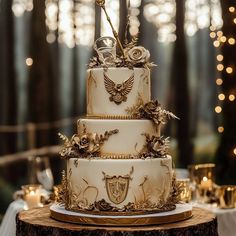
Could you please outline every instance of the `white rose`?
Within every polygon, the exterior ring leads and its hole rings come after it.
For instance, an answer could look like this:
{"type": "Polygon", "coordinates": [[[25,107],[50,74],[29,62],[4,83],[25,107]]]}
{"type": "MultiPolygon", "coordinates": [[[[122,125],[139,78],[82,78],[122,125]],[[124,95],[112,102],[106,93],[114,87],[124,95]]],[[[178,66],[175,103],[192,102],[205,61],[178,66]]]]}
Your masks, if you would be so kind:
{"type": "Polygon", "coordinates": [[[130,49],[125,51],[126,56],[128,61],[132,62],[133,65],[143,63],[147,63],[149,61],[150,57],[150,52],[148,50],[141,46],[136,46],[130,49]]]}

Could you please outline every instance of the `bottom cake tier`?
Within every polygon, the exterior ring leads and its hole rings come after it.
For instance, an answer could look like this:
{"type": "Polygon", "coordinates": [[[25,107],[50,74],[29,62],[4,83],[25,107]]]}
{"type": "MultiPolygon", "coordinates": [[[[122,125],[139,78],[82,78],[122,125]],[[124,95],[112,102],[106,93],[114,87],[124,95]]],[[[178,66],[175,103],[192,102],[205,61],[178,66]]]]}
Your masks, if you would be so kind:
{"type": "Polygon", "coordinates": [[[95,158],[89,159],[71,158],[67,160],[67,175],[66,182],[65,209],[78,212],[90,212],[94,214],[103,212],[103,214],[125,214],[129,213],[134,214],[140,214],[152,212],[161,212],[175,209],[173,197],[172,162],[171,155],[164,158],[140,159],[107,159],[95,158]]]}

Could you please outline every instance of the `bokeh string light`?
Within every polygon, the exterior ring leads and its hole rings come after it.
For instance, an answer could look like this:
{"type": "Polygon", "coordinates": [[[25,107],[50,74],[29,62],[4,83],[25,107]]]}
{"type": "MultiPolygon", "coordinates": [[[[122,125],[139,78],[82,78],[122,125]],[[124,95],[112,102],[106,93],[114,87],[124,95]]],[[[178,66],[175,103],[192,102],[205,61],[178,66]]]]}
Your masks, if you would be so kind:
{"type": "Polygon", "coordinates": [[[58,40],[58,42],[66,45],[67,47],[72,48],[76,46],[74,45],[90,46],[93,44],[94,36],[95,13],[94,4],[94,0],[83,0],[79,1],[67,0],[46,0],[45,3],[46,8],[45,11],[45,15],[46,17],[45,22],[47,26],[48,32],[46,39],[48,43],[52,43],[58,40]]]}
{"type": "MultiPolygon", "coordinates": [[[[228,75],[230,79],[232,78],[233,80],[235,69],[235,65],[231,64],[227,65],[224,64],[224,57],[220,52],[221,47],[224,45],[231,46],[235,46],[236,42],[236,40],[235,36],[231,35],[223,35],[223,33],[220,29],[216,30],[218,29],[213,25],[211,25],[210,28],[210,36],[213,40],[213,44],[219,53],[217,54],[216,59],[217,61],[216,68],[218,72],[218,77],[216,80],[216,84],[219,88],[219,91],[222,91],[221,86],[222,86],[224,81],[223,80],[220,76],[222,72],[224,72],[228,75]]],[[[217,114],[221,114],[222,110],[222,102],[231,102],[231,103],[236,101],[236,97],[235,90],[230,90],[227,95],[222,92],[218,93],[218,105],[215,106],[215,111],[217,114]]],[[[232,19],[233,23],[236,24],[236,11],[235,7],[231,6],[227,9],[233,18],[232,19]]],[[[223,125],[221,124],[220,124],[217,129],[219,133],[223,133],[225,129],[223,125]]],[[[234,155],[236,155],[236,147],[234,147],[233,150],[234,155]]]]}
{"type": "Polygon", "coordinates": [[[157,29],[158,41],[164,43],[168,43],[172,42],[176,40],[176,36],[175,32],[176,28],[175,21],[175,17],[176,9],[175,0],[168,0],[162,1],[164,0],[153,0],[155,1],[150,1],[144,8],[144,15],[147,21],[153,23],[153,25],[155,25],[157,29]]]}
{"type": "Polygon", "coordinates": [[[29,12],[33,10],[33,0],[13,0],[12,5],[12,10],[15,16],[18,17],[22,17],[25,12],[29,12]]]}
{"type": "Polygon", "coordinates": [[[27,66],[32,66],[33,64],[33,59],[29,57],[28,58],[27,57],[25,61],[27,66]]]}

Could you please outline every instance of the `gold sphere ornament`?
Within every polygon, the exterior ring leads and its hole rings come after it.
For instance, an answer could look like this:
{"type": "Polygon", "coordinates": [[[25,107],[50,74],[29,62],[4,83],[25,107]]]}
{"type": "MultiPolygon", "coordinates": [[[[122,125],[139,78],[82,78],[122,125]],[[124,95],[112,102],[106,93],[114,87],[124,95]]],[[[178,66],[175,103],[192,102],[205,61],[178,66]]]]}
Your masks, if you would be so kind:
{"type": "Polygon", "coordinates": [[[101,7],[103,7],[105,4],[105,0],[96,0],[96,4],[100,6],[101,7]]]}

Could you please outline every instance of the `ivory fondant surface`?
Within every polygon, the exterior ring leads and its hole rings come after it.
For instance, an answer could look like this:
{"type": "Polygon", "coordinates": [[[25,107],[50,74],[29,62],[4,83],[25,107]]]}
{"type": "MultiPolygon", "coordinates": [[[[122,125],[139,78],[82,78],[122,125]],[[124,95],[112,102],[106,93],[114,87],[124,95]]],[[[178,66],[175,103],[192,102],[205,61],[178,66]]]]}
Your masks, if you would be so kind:
{"type": "Polygon", "coordinates": [[[69,198],[70,206],[74,211],[79,207],[84,209],[95,202],[103,199],[107,202],[116,207],[121,208],[130,203],[134,203],[138,204],[149,200],[152,203],[158,203],[161,199],[166,200],[171,189],[172,173],[172,161],[170,155],[166,158],[125,160],[116,160],[96,158],[90,159],[69,159],[67,162],[67,174],[69,182],[70,190],[69,198]],[[119,202],[115,202],[118,198],[119,202]]]}
{"type": "Polygon", "coordinates": [[[96,69],[91,69],[87,71],[87,115],[92,116],[126,116],[127,114],[126,109],[136,104],[138,96],[140,96],[144,103],[150,101],[151,94],[150,93],[150,77],[148,69],[140,68],[134,68],[133,70],[126,68],[108,68],[105,72],[110,79],[116,84],[121,84],[129,78],[134,74],[134,80],[133,85],[131,91],[127,95],[127,100],[118,105],[110,100],[109,97],[111,96],[107,91],[104,84],[104,68],[98,68],[96,69]]]}
{"type": "Polygon", "coordinates": [[[111,136],[109,138],[101,147],[101,155],[136,155],[140,152],[143,147],[145,143],[145,136],[141,134],[147,133],[151,135],[160,136],[160,128],[156,128],[150,120],[122,120],[92,119],[78,119],[78,133],[82,135],[84,124],[88,133],[97,133],[98,135],[103,134],[107,131],[118,129],[118,133],[111,136]]]}

